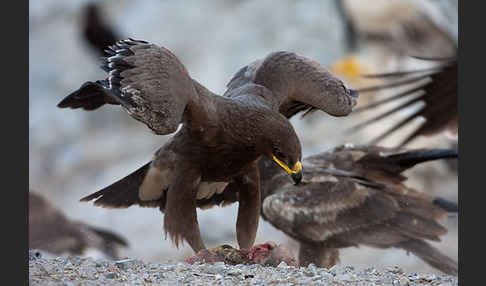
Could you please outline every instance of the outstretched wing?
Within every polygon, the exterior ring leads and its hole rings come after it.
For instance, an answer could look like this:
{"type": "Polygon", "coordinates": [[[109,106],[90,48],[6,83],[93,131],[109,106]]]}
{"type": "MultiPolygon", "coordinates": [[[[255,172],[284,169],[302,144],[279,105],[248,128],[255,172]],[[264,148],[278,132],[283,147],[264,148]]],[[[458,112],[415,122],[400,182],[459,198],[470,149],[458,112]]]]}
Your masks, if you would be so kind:
{"type": "Polygon", "coordinates": [[[334,116],[345,116],[349,114],[356,103],[357,92],[346,88],[341,80],[332,75],[327,69],[315,61],[292,52],[281,51],[271,53],[263,59],[257,60],[242,68],[236,73],[227,85],[228,89],[223,96],[232,97],[240,93],[234,91],[247,84],[251,83],[261,85],[269,89],[276,98],[279,103],[279,111],[288,118],[302,111],[322,110],[334,116]]]}
{"type": "Polygon", "coordinates": [[[376,75],[371,76],[386,78],[400,78],[400,80],[384,85],[365,88],[360,90],[360,92],[365,92],[404,86],[409,86],[406,90],[395,94],[387,98],[356,109],[354,113],[371,110],[375,108],[391,102],[402,100],[406,98],[405,102],[353,127],[350,131],[355,131],[368,126],[391,115],[399,113],[410,107],[423,103],[423,106],[418,109],[384,132],[379,136],[373,139],[369,144],[376,144],[398,130],[420,117],[425,118],[425,121],[402,141],[401,146],[405,145],[420,135],[431,135],[447,129],[451,130],[453,133],[457,133],[458,108],[457,105],[457,60],[452,60],[444,63],[435,68],[408,72],[400,72],[376,75]]]}
{"type": "Polygon", "coordinates": [[[102,68],[109,73],[108,79],[84,83],[81,88],[70,94],[59,103],[58,107],[82,108],[86,110],[93,110],[107,103],[122,105],[132,117],[144,123],[158,135],[173,133],[184,120],[186,115],[192,118],[191,123],[206,122],[208,113],[204,110],[211,101],[205,100],[203,105],[198,103],[201,97],[209,95],[207,90],[200,88],[196,90],[195,86],[185,67],[169,50],[144,41],[139,41],[130,39],[119,41],[106,51],[112,56],[104,58],[102,68]]]}

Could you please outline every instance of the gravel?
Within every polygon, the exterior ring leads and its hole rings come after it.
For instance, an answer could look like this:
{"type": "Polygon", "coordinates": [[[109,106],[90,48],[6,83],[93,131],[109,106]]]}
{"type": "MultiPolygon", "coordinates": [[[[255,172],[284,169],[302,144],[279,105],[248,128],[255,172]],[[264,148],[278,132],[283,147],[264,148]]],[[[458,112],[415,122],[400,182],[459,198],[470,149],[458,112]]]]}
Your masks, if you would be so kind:
{"type": "Polygon", "coordinates": [[[115,261],[85,257],[67,257],[45,258],[29,251],[29,285],[63,285],[67,286],[84,285],[226,285],[458,285],[457,277],[446,275],[406,273],[398,267],[390,267],[380,270],[371,267],[359,271],[351,266],[337,265],[329,269],[316,267],[312,264],[307,267],[298,267],[288,266],[283,262],[277,267],[264,267],[260,265],[225,265],[222,261],[214,264],[196,264],[176,263],[158,264],[148,263],[135,259],[126,259],[115,261]]]}

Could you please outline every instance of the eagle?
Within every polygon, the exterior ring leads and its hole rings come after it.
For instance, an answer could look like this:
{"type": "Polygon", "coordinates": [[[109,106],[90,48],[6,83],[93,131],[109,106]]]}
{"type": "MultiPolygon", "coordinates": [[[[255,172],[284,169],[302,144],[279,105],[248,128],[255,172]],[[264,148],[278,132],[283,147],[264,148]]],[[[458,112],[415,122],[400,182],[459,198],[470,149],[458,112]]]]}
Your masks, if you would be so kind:
{"type": "Polygon", "coordinates": [[[450,58],[421,58],[421,59],[437,63],[433,67],[408,71],[403,71],[371,75],[367,75],[367,77],[394,79],[389,83],[366,87],[358,90],[362,93],[384,89],[390,89],[399,87],[403,87],[406,89],[398,91],[384,99],[367,104],[359,107],[354,110],[353,114],[371,110],[389,103],[398,101],[402,101],[399,105],[389,109],[382,113],[370,119],[360,123],[351,128],[348,132],[355,132],[389,116],[400,113],[408,108],[417,106],[416,110],[412,112],[390,128],[372,140],[369,144],[376,144],[420,117],[426,119],[422,123],[399,144],[399,146],[404,146],[408,144],[419,136],[424,135],[426,136],[436,134],[443,131],[448,131],[452,134],[458,135],[458,112],[457,97],[458,67],[457,58],[454,57],[450,58]]]}
{"type": "Polygon", "coordinates": [[[112,259],[119,259],[118,251],[120,247],[127,247],[128,243],[123,237],[110,231],[91,226],[82,222],[69,219],[62,211],[58,209],[38,192],[30,190],[29,193],[29,249],[36,249],[57,255],[67,254],[74,255],[81,255],[90,248],[99,250],[112,259]]]}
{"type": "Polygon", "coordinates": [[[291,52],[273,52],[258,64],[254,74],[242,68],[235,78],[242,75],[250,80],[244,84],[234,86],[223,96],[216,95],[192,78],[184,66],[173,53],[167,49],[148,42],[130,39],[119,41],[107,50],[110,56],[104,58],[102,68],[110,74],[107,79],[86,82],[77,90],[67,96],[57,106],[61,108],[81,108],[85,110],[94,110],[106,104],[120,105],[135,119],[145,124],[158,136],[175,132],[182,123],[180,130],[163,146],[156,152],[153,160],[126,177],[99,191],[85,197],[81,201],[95,200],[95,205],[112,208],[125,208],[135,205],[159,208],[164,214],[164,229],[176,246],[185,241],[197,252],[205,248],[198,226],[196,208],[206,208],[216,198],[230,198],[239,203],[236,230],[237,241],[241,249],[250,249],[254,242],[261,208],[260,177],[258,163],[261,158],[266,158],[284,170],[297,185],[302,179],[301,150],[300,141],[288,119],[280,113],[283,105],[293,113],[297,110],[316,108],[336,116],[347,116],[356,104],[355,94],[317,62],[291,52]]]}
{"type": "Polygon", "coordinates": [[[83,7],[82,14],[82,24],[81,30],[82,36],[86,43],[90,45],[92,49],[96,51],[100,55],[108,56],[104,51],[111,45],[115,44],[119,40],[123,39],[120,35],[105,19],[106,17],[104,16],[98,3],[89,3],[83,7]]]}
{"type": "Polygon", "coordinates": [[[261,217],[298,242],[300,246],[298,255],[299,265],[306,266],[311,263],[321,267],[329,268],[339,262],[339,250],[343,248],[362,245],[384,249],[393,247],[405,250],[414,254],[433,267],[447,274],[457,275],[457,263],[429,244],[426,240],[437,241],[448,231],[438,222],[450,212],[457,212],[457,204],[442,198],[433,197],[409,187],[403,182],[407,179],[402,172],[417,164],[433,160],[448,158],[457,158],[457,149],[416,149],[388,148],[371,145],[354,146],[350,143],[333,148],[329,151],[306,157],[303,161],[304,178],[300,185],[290,185],[275,167],[270,164],[261,169],[262,201],[261,217]]]}

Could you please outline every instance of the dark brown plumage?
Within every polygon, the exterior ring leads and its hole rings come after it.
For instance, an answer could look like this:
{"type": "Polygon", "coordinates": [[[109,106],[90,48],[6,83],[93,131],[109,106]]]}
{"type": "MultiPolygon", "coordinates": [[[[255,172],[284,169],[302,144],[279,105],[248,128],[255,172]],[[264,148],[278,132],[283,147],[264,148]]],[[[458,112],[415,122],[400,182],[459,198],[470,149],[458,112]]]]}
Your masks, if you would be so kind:
{"type": "Polygon", "coordinates": [[[88,3],[84,8],[82,12],[82,35],[88,44],[101,55],[106,55],[105,50],[111,45],[115,44],[115,42],[122,39],[118,33],[114,29],[111,25],[107,23],[99,5],[95,3],[88,3]]]}
{"type": "Polygon", "coordinates": [[[105,59],[103,69],[110,73],[107,79],[87,83],[61,101],[58,106],[93,110],[107,103],[122,105],[132,117],[144,123],[158,135],[173,133],[181,122],[183,127],[155,154],[154,160],[133,173],[104,189],[82,199],[86,201],[97,199],[95,205],[107,207],[128,207],[135,204],[142,206],[158,207],[164,214],[164,228],[176,245],[183,240],[187,240],[195,252],[205,248],[199,232],[195,207],[205,208],[210,205],[214,197],[229,196],[239,202],[237,225],[237,237],[240,248],[250,248],[253,244],[257,230],[261,200],[260,195],[258,161],[263,155],[282,166],[297,184],[301,179],[301,148],[299,140],[287,119],[278,112],[281,103],[297,96],[311,98],[307,103],[309,108],[314,106],[336,115],[348,115],[356,102],[341,82],[330,75],[317,63],[292,53],[278,52],[267,57],[266,63],[276,62],[280,70],[272,70],[277,77],[274,82],[264,82],[265,86],[253,83],[242,84],[225,96],[217,96],[191,78],[183,65],[169,50],[143,41],[127,40],[118,42],[108,50],[113,55],[105,59]],[[309,89],[300,89],[300,83],[309,89]],[[225,188],[231,183],[231,191],[225,188]],[[287,69],[284,61],[290,62],[287,69]]]}
{"type": "Polygon", "coordinates": [[[394,247],[403,249],[416,255],[432,266],[448,274],[457,274],[457,263],[426,242],[427,240],[438,241],[448,231],[437,221],[447,215],[447,211],[457,211],[457,205],[442,199],[435,198],[406,186],[404,182],[406,178],[402,172],[422,162],[444,158],[457,158],[457,150],[413,150],[395,149],[372,146],[341,146],[329,151],[305,158],[304,163],[304,180],[297,186],[291,185],[272,165],[262,166],[261,171],[262,183],[262,217],[276,227],[300,243],[299,264],[305,266],[310,263],[325,267],[331,267],[339,261],[339,249],[347,247],[363,245],[380,248],[394,247]]]}
{"type": "Polygon", "coordinates": [[[396,107],[390,109],[371,119],[361,123],[352,128],[351,132],[368,126],[373,123],[394,114],[399,113],[406,109],[423,103],[424,105],[420,107],[391,128],[373,140],[370,144],[375,144],[401,128],[412,122],[419,117],[426,118],[424,122],[401,142],[400,146],[404,146],[411,141],[421,135],[430,135],[435,134],[441,131],[448,130],[457,135],[458,106],[457,108],[457,59],[438,61],[441,63],[434,68],[405,72],[400,72],[376,75],[373,77],[392,78],[399,78],[388,84],[381,85],[360,89],[360,92],[365,92],[398,87],[402,86],[409,87],[404,91],[399,92],[387,98],[356,109],[354,113],[370,110],[379,106],[402,99],[407,98],[407,100],[396,107]]]}
{"type": "Polygon", "coordinates": [[[90,248],[98,249],[111,258],[115,259],[118,258],[118,248],[128,246],[126,240],[118,235],[107,230],[97,228],[81,222],[71,220],[39,194],[31,191],[29,193],[29,248],[43,250],[56,255],[66,254],[75,255],[82,255],[84,251],[90,248]]]}

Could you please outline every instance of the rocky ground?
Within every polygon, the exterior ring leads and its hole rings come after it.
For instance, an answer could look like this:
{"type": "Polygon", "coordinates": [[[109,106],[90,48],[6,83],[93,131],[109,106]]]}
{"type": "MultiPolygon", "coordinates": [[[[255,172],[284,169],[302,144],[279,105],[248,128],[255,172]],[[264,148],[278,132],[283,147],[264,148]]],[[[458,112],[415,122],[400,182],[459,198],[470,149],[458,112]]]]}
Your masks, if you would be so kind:
{"type": "Polygon", "coordinates": [[[155,264],[133,259],[126,259],[114,261],[84,257],[60,257],[48,259],[31,255],[29,261],[29,285],[64,285],[68,286],[81,285],[192,285],[331,285],[458,285],[457,277],[446,275],[406,273],[399,267],[387,267],[383,269],[378,269],[371,267],[361,270],[357,270],[350,266],[337,265],[329,269],[315,267],[312,263],[309,267],[298,267],[288,266],[283,262],[277,267],[264,267],[260,265],[226,265],[222,262],[212,264],[191,264],[170,262],[155,264]]]}

